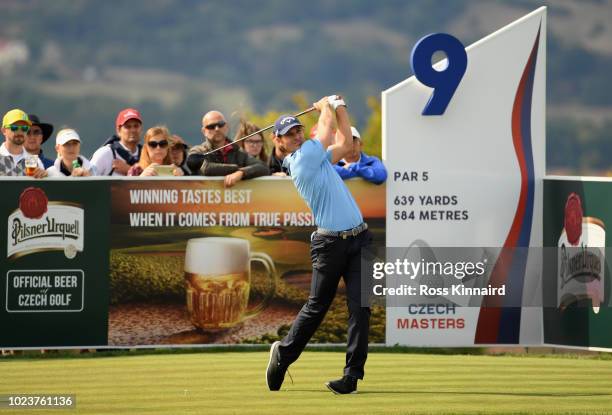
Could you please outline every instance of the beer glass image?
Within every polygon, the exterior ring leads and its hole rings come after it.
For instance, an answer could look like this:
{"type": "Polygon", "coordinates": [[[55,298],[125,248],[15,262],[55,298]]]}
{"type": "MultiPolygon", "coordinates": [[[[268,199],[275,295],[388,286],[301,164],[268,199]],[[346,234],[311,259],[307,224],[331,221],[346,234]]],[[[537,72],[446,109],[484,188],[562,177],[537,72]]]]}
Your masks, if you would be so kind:
{"type": "Polygon", "coordinates": [[[193,238],[188,241],[185,254],[185,280],[187,307],[192,323],[198,328],[205,331],[219,331],[231,328],[247,319],[256,315],[265,308],[275,292],[277,283],[277,275],[273,261],[267,254],[256,252],[250,252],[250,244],[248,240],[237,238],[216,237],[193,238]],[[247,310],[251,283],[251,261],[260,262],[265,267],[270,283],[269,289],[264,298],[258,305],[251,310],[247,310]]]}
{"type": "Polygon", "coordinates": [[[29,155],[25,157],[25,172],[27,176],[33,176],[35,171],[38,166],[38,156],[29,155]]]}

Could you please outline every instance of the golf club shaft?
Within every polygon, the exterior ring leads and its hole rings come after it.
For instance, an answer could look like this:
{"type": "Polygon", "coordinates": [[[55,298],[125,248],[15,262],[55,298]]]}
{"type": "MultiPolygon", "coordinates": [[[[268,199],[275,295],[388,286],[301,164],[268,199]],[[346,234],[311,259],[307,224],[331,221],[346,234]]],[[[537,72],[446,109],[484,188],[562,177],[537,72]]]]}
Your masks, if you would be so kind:
{"type": "MultiPolygon", "coordinates": [[[[274,123],[268,126],[239,139],[235,140],[220,147],[210,151],[204,154],[203,156],[206,156],[227,147],[244,140],[254,136],[262,133],[274,127],[274,123]]],[[[298,117],[306,114],[315,110],[314,106],[294,115],[294,117],[298,117]]]]}

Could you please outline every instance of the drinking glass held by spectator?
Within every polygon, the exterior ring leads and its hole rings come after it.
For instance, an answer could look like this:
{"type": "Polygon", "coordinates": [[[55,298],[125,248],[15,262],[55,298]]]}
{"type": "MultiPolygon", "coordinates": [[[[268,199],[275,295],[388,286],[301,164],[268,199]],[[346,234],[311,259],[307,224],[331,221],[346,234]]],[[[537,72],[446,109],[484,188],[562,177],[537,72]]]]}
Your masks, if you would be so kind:
{"type": "Polygon", "coordinates": [[[78,177],[92,176],[96,175],[95,167],[90,162],[90,161],[80,154],[81,138],[75,130],[67,128],[59,131],[56,137],[56,144],[55,148],[58,154],[57,158],[53,165],[47,171],[50,177],[63,177],[67,176],[78,177]]]}
{"type": "MultiPolygon", "coordinates": [[[[26,175],[26,159],[29,155],[23,146],[28,132],[31,127],[31,122],[27,114],[23,111],[19,109],[14,109],[7,112],[3,117],[1,130],[5,140],[0,146],[0,176],[22,176],[26,175]]],[[[29,169],[32,176],[36,178],[46,177],[47,174],[42,163],[38,157],[34,157],[36,166],[29,169]]],[[[28,160],[28,164],[34,161],[28,160]]]]}
{"type": "MultiPolygon", "coordinates": [[[[268,160],[266,149],[266,144],[262,133],[236,143],[241,147],[241,149],[252,157],[259,159],[262,163],[267,164],[268,160]]],[[[238,131],[235,135],[234,140],[236,140],[254,133],[260,129],[259,127],[245,120],[241,120],[238,131]]]]}
{"type": "Polygon", "coordinates": [[[387,177],[387,171],[381,160],[374,156],[370,156],[362,151],[363,142],[359,132],[355,127],[351,127],[351,131],[353,138],[352,151],[348,154],[333,167],[343,180],[355,177],[360,177],[367,181],[371,182],[375,184],[380,184],[384,183],[387,177]]]}
{"type": "Polygon", "coordinates": [[[170,155],[173,165],[180,167],[184,174],[185,175],[192,175],[186,163],[187,157],[188,145],[183,139],[183,138],[173,133],[171,140],[170,147],[170,155]]]}
{"type": "Polygon", "coordinates": [[[24,144],[26,151],[30,154],[38,156],[42,162],[45,169],[47,169],[53,165],[54,161],[44,156],[41,146],[45,143],[52,134],[54,128],[52,124],[46,123],[42,123],[37,115],[33,114],[27,114],[32,124],[32,125],[26,137],[24,144]]]}
{"type": "Polygon", "coordinates": [[[143,129],[142,124],[142,118],[138,110],[131,108],[127,108],[118,113],[115,124],[116,133],[109,138],[94,154],[91,161],[99,175],[104,176],[108,175],[119,176],[126,176],[130,166],[134,165],[139,161],[142,148],[140,143],[143,129]]]}
{"type": "Polygon", "coordinates": [[[268,171],[267,166],[257,159],[243,152],[237,144],[231,142],[227,136],[229,127],[222,113],[218,111],[210,111],[203,116],[202,123],[202,131],[204,138],[204,143],[191,148],[188,153],[187,164],[193,174],[208,176],[225,176],[225,187],[231,187],[239,181],[267,175],[268,171]],[[217,151],[211,152],[228,144],[228,146],[217,151]]]}
{"type": "Polygon", "coordinates": [[[184,174],[180,168],[172,164],[169,148],[171,137],[169,130],[163,126],[156,126],[148,129],[145,135],[145,144],[141,154],[140,161],[129,169],[128,176],[151,176],[166,175],[183,176],[184,174]]]}
{"type": "Polygon", "coordinates": [[[25,157],[25,172],[26,176],[33,176],[38,166],[38,160],[39,162],[38,156],[37,156],[29,154],[25,157]]]}

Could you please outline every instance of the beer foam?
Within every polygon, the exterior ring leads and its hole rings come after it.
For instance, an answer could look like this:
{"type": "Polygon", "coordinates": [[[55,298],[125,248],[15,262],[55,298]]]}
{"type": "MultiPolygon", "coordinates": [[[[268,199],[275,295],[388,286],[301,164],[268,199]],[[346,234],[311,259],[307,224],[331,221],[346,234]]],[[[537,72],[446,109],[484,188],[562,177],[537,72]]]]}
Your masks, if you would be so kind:
{"type": "Polygon", "coordinates": [[[230,273],[239,273],[249,269],[250,253],[250,245],[248,240],[237,238],[213,237],[205,237],[203,238],[195,238],[188,241],[185,254],[185,272],[203,275],[222,275],[230,273]]]}

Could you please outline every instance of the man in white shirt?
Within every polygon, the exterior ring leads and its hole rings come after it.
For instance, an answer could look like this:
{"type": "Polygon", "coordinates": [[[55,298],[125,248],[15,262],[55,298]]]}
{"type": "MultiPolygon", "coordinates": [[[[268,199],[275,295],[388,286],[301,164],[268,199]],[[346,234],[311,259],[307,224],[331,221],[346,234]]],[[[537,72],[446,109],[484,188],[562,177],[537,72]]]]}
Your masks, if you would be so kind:
{"type": "Polygon", "coordinates": [[[127,108],[118,113],[116,120],[116,133],[107,140],[93,155],[91,161],[99,175],[126,176],[128,171],[131,166],[139,161],[142,146],[140,143],[143,131],[142,122],[142,118],[138,110],[131,108],[127,108]]]}
{"type": "MultiPolygon", "coordinates": [[[[21,176],[25,175],[25,159],[28,154],[24,147],[26,136],[32,124],[25,112],[19,109],[14,109],[7,112],[3,117],[1,130],[6,140],[0,146],[0,175],[9,176],[21,176]]],[[[34,170],[33,177],[38,178],[46,177],[47,174],[40,159],[36,157],[38,167],[34,170]]]]}

